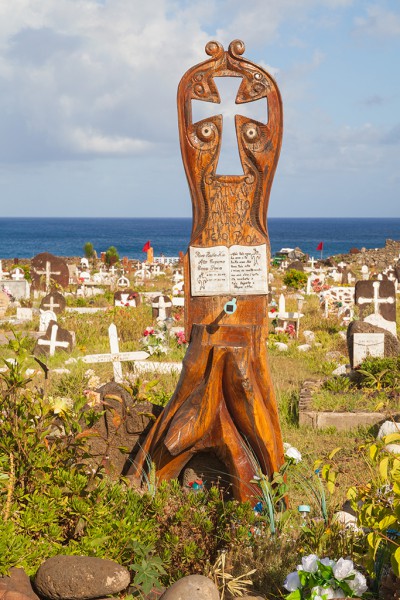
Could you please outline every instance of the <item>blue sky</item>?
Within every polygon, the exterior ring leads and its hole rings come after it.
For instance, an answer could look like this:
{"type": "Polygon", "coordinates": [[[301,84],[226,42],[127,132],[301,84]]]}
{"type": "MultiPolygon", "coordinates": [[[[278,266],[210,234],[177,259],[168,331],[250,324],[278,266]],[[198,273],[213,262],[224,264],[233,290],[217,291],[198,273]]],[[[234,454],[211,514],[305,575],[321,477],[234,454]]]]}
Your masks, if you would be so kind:
{"type": "MultiPolygon", "coordinates": [[[[363,217],[400,217],[400,1],[304,0],[184,0],[26,0],[0,1],[0,216],[97,216],[102,217],[191,216],[191,203],[180,156],[176,111],[176,91],[180,78],[189,67],[205,59],[204,45],[213,38],[227,46],[236,37],[245,41],[247,58],[266,67],[275,77],[282,93],[284,109],[284,137],[280,161],[271,194],[269,216],[276,217],[363,217]]],[[[234,138],[227,139],[226,165],[234,164],[234,138]]]]}

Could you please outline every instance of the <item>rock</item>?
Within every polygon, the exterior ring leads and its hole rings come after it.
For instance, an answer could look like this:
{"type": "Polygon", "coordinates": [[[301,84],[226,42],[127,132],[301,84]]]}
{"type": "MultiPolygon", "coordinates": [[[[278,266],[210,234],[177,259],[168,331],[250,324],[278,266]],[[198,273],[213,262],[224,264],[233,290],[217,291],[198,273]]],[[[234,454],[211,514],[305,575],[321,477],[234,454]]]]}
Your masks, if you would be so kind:
{"type": "Polygon", "coordinates": [[[340,524],[344,529],[351,530],[358,533],[362,533],[363,532],[362,528],[358,527],[357,522],[357,517],[345,511],[338,511],[333,515],[332,522],[340,524]]]}
{"type": "Polygon", "coordinates": [[[355,333],[384,333],[384,356],[389,357],[398,356],[400,353],[400,342],[394,335],[385,329],[371,324],[364,321],[354,321],[349,324],[347,331],[347,343],[349,356],[351,364],[353,365],[353,337],[355,333]]]}
{"type": "Polygon", "coordinates": [[[333,372],[332,370],[332,375],[335,376],[339,376],[346,375],[349,365],[339,365],[333,372]]]}
{"type": "Polygon", "coordinates": [[[100,464],[104,466],[109,476],[118,478],[122,475],[128,475],[131,463],[157,417],[163,411],[162,407],[154,405],[149,402],[136,402],[126,389],[114,382],[109,382],[97,390],[100,395],[100,401],[94,406],[94,410],[104,412],[99,421],[94,425],[93,430],[98,436],[89,439],[90,454],[92,458],[89,461],[91,468],[97,468],[100,464]],[[126,451],[120,450],[125,447],[126,451]]]}
{"type": "Polygon", "coordinates": [[[400,435],[400,423],[397,423],[391,420],[386,420],[388,421],[383,422],[379,430],[377,435],[377,439],[381,439],[386,436],[393,433],[399,433],[400,435]]]}
{"type": "Polygon", "coordinates": [[[297,350],[301,352],[306,352],[312,349],[310,344],[302,344],[297,347],[297,350]]]}
{"type": "Polygon", "coordinates": [[[112,560],[102,559],[94,557],[58,555],[47,559],[40,567],[35,578],[35,587],[41,597],[53,600],[81,600],[104,597],[108,595],[118,593],[126,589],[130,582],[130,574],[128,570],[112,560]]]}
{"type": "Polygon", "coordinates": [[[39,600],[39,598],[33,591],[30,579],[22,568],[11,567],[9,576],[0,578],[0,598],[3,600],[39,600]]]}
{"type": "Polygon", "coordinates": [[[179,580],[167,589],[161,597],[160,600],[220,600],[220,596],[217,588],[213,582],[207,577],[200,575],[190,575],[179,580]]]}
{"type": "Polygon", "coordinates": [[[300,260],[296,260],[294,261],[287,266],[286,272],[293,270],[304,272],[304,265],[300,260]]]}
{"type": "Polygon", "coordinates": [[[287,344],[282,342],[273,342],[275,348],[279,350],[280,351],[287,351],[289,348],[287,344]]]}
{"type": "Polygon", "coordinates": [[[315,340],[315,334],[313,331],[309,330],[305,330],[303,333],[306,343],[310,344],[314,342],[315,340]]]}

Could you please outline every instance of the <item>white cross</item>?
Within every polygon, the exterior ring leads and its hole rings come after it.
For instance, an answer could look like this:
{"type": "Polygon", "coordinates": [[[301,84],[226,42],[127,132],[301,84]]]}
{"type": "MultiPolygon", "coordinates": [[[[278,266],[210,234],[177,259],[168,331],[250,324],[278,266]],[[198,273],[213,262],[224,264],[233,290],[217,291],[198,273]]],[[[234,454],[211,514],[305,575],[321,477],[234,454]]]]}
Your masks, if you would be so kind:
{"type": "Polygon", "coordinates": [[[343,262],[345,261],[340,261],[342,262],[338,263],[338,267],[342,268],[342,269],[347,266],[347,263],[343,262]]]}
{"type": "Polygon", "coordinates": [[[307,261],[311,264],[310,265],[312,270],[314,269],[315,260],[313,256],[307,261]]]}
{"type": "Polygon", "coordinates": [[[123,378],[121,361],[137,361],[144,360],[150,356],[147,352],[142,351],[136,352],[120,352],[116,325],[111,323],[108,330],[109,334],[110,354],[88,355],[82,358],[82,361],[86,363],[93,363],[112,362],[113,366],[114,381],[117,383],[123,383],[123,378]]]}
{"type": "Polygon", "coordinates": [[[57,347],[68,348],[70,344],[66,341],[57,341],[58,324],[53,324],[52,326],[50,340],[46,340],[42,338],[38,338],[38,345],[45,345],[49,346],[49,356],[53,356],[57,347]]]}
{"type": "MultiPolygon", "coordinates": [[[[223,124],[224,130],[216,172],[220,174],[232,174],[232,169],[241,175],[243,172],[243,167],[241,164],[235,132],[235,128],[231,126],[227,129],[223,124]],[[229,158],[227,148],[234,149],[234,155],[229,158]]],[[[234,118],[238,111],[238,107],[236,103],[237,91],[243,78],[229,77],[219,77],[218,88],[223,91],[224,102],[221,103],[221,96],[219,102],[224,121],[234,124],[234,118]]],[[[266,98],[262,98],[245,104],[240,104],[240,114],[259,122],[266,123],[268,120],[268,107],[266,98]]],[[[211,108],[206,101],[198,101],[198,99],[192,99],[192,122],[195,123],[210,116],[211,108]]],[[[215,113],[214,108],[211,114],[215,113]]],[[[213,78],[215,83],[217,78],[213,78]]]]}
{"type": "Polygon", "coordinates": [[[18,281],[24,279],[24,274],[22,270],[18,268],[16,268],[13,272],[11,276],[15,281],[18,281]]]}
{"type": "Polygon", "coordinates": [[[167,318],[166,309],[172,306],[172,302],[165,302],[164,297],[160,295],[158,302],[153,302],[151,306],[158,309],[158,315],[157,320],[159,321],[163,321],[167,318]]]}
{"type": "Polygon", "coordinates": [[[359,297],[358,300],[358,304],[369,304],[374,303],[374,314],[379,316],[379,304],[394,304],[395,300],[393,296],[383,298],[379,297],[380,281],[375,281],[372,283],[374,291],[374,295],[372,299],[371,298],[359,297]]]}
{"type": "Polygon", "coordinates": [[[52,275],[59,275],[62,273],[60,272],[55,272],[51,271],[51,265],[50,261],[46,261],[46,269],[43,271],[36,270],[37,275],[46,275],[46,287],[47,291],[50,287],[51,274],[52,275]]]}
{"type": "Polygon", "coordinates": [[[59,308],[60,306],[60,304],[55,303],[54,300],[53,296],[50,296],[50,300],[48,303],[44,303],[43,306],[45,307],[49,307],[48,310],[50,310],[54,312],[54,308],[59,308]]]}

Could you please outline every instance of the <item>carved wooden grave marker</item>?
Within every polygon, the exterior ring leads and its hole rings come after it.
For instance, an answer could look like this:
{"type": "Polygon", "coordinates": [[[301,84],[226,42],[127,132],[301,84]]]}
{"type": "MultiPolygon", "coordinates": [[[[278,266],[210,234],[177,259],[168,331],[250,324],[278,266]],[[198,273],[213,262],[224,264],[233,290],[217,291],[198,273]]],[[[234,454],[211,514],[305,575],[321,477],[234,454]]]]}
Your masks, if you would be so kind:
{"type": "Polygon", "coordinates": [[[188,70],[180,82],[178,93],[178,111],[181,152],[192,199],[193,225],[189,249],[184,258],[185,276],[185,334],[190,341],[177,389],[149,434],[130,471],[133,476],[140,479],[149,456],[155,463],[159,479],[177,478],[194,455],[212,453],[219,458],[230,476],[235,497],[244,500],[251,498],[253,493],[250,483],[258,464],[264,474],[272,475],[283,463],[283,448],[277,408],[267,363],[266,346],[267,333],[269,240],[266,219],[270,190],[280,152],[282,133],[282,103],[276,83],[265,70],[243,58],[244,43],[236,39],[226,52],[219,42],[209,42],[205,48],[210,59],[188,70]],[[192,118],[192,102],[196,100],[220,104],[219,77],[235,77],[240,84],[236,98],[237,109],[235,127],[242,170],[238,175],[220,175],[217,167],[221,149],[223,118],[216,113],[195,123],[192,118]],[[242,105],[259,101],[264,104],[265,121],[243,116],[242,105]]]}

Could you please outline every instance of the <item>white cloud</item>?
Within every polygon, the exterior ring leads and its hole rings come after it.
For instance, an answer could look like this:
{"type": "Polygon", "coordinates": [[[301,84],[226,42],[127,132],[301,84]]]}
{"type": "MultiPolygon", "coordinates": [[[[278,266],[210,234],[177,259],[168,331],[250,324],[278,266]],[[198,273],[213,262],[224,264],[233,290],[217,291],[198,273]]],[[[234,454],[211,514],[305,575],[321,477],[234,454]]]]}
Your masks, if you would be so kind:
{"type": "Polygon", "coordinates": [[[381,6],[377,4],[374,4],[367,7],[366,12],[366,16],[358,17],[355,20],[356,32],[366,35],[385,39],[388,37],[396,37],[400,36],[400,13],[392,11],[386,10],[381,6]]]}

